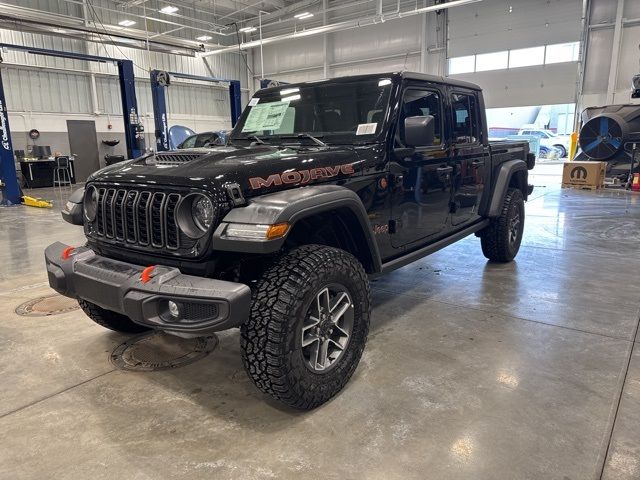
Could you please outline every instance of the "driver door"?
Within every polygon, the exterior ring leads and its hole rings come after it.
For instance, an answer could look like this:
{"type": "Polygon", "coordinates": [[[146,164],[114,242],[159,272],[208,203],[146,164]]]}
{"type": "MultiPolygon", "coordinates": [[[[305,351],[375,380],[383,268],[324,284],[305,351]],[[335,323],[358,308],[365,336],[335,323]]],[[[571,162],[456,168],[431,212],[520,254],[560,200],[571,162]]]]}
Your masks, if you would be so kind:
{"type": "Polygon", "coordinates": [[[393,187],[391,212],[396,234],[391,235],[393,248],[407,247],[411,248],[430,241],[446,230],[449,215],[451,194],[451,176],[453,172],[446,141],[444,137],[445,128],[444,101],[446,92],[435,85],[431,87],[406,86],[400,108],[396,137],[396,147],[405,147],[404,132],[404,122],[407,117],[430,115],[434,117],[435,127],[435,137],[433,145],[415,148],[415,154],[401,158],[397,158],[390,165],[390,170],[393,180],[393,187]]]}

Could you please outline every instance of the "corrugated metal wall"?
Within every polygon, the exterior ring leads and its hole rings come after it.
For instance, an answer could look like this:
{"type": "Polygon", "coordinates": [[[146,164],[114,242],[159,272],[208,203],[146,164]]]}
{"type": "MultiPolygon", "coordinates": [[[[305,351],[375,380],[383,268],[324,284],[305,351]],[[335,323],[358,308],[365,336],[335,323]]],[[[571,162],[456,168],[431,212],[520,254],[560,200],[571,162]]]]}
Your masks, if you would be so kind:
{"type": "MultiPolygon", "coordinates": [[[[2,67],[9,110],[76,114],[81,113],[88,114],[93,113],[91,89],[91,74],[95,73],[99,109],[101,113],[114,115],[122,113],[116,66],[108,63],[91,62],[36,55],[10,50],[3,53],[4,62],[2,67]]],[[[115,46],[108,44],[98,44],[60,37],[4,30],[0,30],[0,42],[117,58],[129,58],[135,63],[136,89],[141,114],[152,113],[148,68],[205,76],[212,76],[202,59],[115,46]]],[[[168,89],[168,108],[170,114],[190,114],[217,117],[226,117],[230,115],[228,90],[201,84],[190,84],[177,82],[168,89]]],[[[226,54],[209,58],[208,62],[214,75],[219,78],[240,79],[244,88],[247,83],[246,68],[242,59],[236,54],[226,54]]]]}
{"type": "Polygon", "coordinates": [[[632,77],[640,72],[640,53],[638,49],[640,42],[640,0],[624,0],[618,58],[613,59],[612,54],[614,50],[614,27],[618,2],[614,0],[592,0],[591,4],[589,38],[588,36],[586,67],[584,79],[582,107],[600,105],[612,102],[616,103],[639,102],[630,98],[632,77]],[[613,83],[609,92],[609,78],[611,71],[612,61],[616,62],[613,83]],[[612,93],[608,99],[608,93],[612,93]]]}

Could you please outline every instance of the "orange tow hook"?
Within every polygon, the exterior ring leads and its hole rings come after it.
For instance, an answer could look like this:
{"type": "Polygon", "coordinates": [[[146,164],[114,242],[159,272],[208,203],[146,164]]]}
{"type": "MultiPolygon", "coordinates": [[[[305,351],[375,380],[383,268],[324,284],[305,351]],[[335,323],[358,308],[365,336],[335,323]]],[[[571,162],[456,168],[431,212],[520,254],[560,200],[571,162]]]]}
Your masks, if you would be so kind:
{"type": "Polygon", "coordinates": [[[63,260],[67,260],[73,255],[75,251],[75,247],[66,247],[62,252],[61,256],[63,260]]]}
{"type": "Polygon", "coordinates": [[[146,283],[150,281],[151,279],[156,266],[150,266],[148,267],[147,267],[142,271],[140,279],[142,283],[146,283]]]}

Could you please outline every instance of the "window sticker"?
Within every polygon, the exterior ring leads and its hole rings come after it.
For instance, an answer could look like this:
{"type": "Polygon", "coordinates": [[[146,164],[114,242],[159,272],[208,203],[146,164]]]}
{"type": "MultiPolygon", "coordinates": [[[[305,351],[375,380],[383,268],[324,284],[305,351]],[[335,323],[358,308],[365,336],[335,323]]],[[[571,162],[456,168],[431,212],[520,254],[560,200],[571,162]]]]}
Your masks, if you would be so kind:
{"type": "Polygon", "coordinates": [[[253,106],[247,117],[241,132],[253,132],[269,130],[278,130],[282,124],[290,102],[270,102],[253,106]]]}
{"type": "Polygon", "coordinates": [[[257,97],[255,97],[251,99],[248,104],[249,107],[253,107],[257,105],[258,104],[260,99],[257,97]]]}
{"type": "Polygon", "coordinates": [[[363,124],[358,124],[356,135],[364,135],[375,134],[377,127],[377,123],[367,123],[363,124]]]}

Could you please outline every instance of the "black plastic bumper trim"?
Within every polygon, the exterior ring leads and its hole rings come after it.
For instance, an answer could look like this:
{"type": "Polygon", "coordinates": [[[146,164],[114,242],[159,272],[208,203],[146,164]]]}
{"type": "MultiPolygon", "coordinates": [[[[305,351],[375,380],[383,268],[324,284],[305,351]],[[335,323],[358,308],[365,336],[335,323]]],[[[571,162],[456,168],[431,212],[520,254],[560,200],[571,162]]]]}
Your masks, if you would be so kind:
{"type": "Polygon", "coordinates": [[[248,318],[251,300],[251,292],[248,286],[243,284],[182,274],[177,268],[157,266],[150,281],[143,284],[139,276],[145,267],[100,256],[88,247],[78,247],[69,259],[62,259],[62,252],[67,246],[57,241],[44,250],[50,286],[64,296],[84,299],[107,309],[126,315],[134,322],[161,330],[196,335],[203,335],[240,326],[248,318]],[[187,321],[183,319],[174,320],[166,313],[166,305],[170,300],[180,304],[190,303],[199,304],[216,304],[218,313],[215,317],[187,321]]]}

